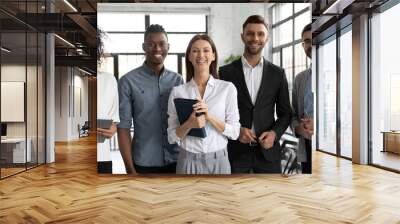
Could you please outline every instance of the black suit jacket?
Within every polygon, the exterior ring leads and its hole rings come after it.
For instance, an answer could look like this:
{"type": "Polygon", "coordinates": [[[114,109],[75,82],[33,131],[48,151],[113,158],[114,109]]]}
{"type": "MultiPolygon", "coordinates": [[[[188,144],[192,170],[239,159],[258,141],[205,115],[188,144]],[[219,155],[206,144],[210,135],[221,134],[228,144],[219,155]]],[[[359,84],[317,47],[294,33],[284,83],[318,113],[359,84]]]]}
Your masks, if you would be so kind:
{"type": "MultiPolygon", "coordinates": [[[[220,68],[219,74],[222,80],[230,81],[236,86],[238,93],[238,105],[239,109],[241,126],[251,129],[253,121],[257,138],[265,131],[274,130],[277,135],[275,143],[272,149],[266,150],[260,147],[258,148],[262,153],[267,161],[279,161],[281,158],[281,150],[279,140],[289,125],[291,120],[292,112],[289,98],[288,85],[285,73],[283,69],[271,63],[264,59],[262,79],[256,100],[255,105],[253,105],[245,80],[241,59],[239,59],[220,68]],[[277,119],[274,118],[275,108],[276,108],[277,119]]],[[[249,152],[248,144],[243,144],[237,141],[230,141],[228,147],[231,158],[235,158],[235,153],[244,153],[249,152]]]]}

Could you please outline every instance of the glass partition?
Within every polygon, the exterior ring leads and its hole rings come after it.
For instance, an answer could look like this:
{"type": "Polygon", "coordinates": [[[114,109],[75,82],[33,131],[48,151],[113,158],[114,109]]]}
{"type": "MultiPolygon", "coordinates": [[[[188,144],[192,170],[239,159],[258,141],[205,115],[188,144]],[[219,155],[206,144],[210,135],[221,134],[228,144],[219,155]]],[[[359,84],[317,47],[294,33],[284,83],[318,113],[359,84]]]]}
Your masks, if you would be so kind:
{"type": "Polygon", "coordinates": [[[39,165],[46,162],[45,157],[46,159],[45,129],[46,110],[45,106],[46,84],[45,85],[46,79],[45,73],[46,57],[46,46],[45,48],[46,43],[45,34],[39,32],[38,37],[38,58],[37,71],[38,69],[37,78],[37,116],[38,114],[37,121],[37,127],[38,131],[37,138],[37,161],[39,165]]]}
{"type": "MultiPolygon", "coordinates": [[[[44,34],[6,14],[0,13],[0,25],[1,23],[0,38],[1,55],[0,59],[1,103],[0,107],[1,115],[0,174],[0,179],[26,170],[35,167],[39,164],[45,163],[45,63],[46,57],[45,46],[46,42],[44,34]]],[[[38,6],[44,4],[44,1],[29,2],[22,1],[18,3],[18,13],[39,13],[43,12],[43,8],[38,6]]]]}
{"type": "Polygon", "coordinates": [[[27,56],[27,37],[25,32],[12,32],[4,33],[1,34],[1,46],[3,50],[1,50],[1,106],[1,121],[3,128],[1,143],[1,175],[4,177],[26,170],[26,162],[31,162],[31,151],[26,149],[28,145],[26,139],[26,92],[26,80],[28,68],[26,64],[27,56]]]}
{"type": "Polygon", "coordinates": [[[38,61],[37,49],[38,41],[38,36],[36,32],[27,32],[27,75],[26,100],[27,122],[27,138],[26,140],[27,144],[27,148],[28,154],[27,167],[29,168],[37,165],[37,141],[37,121],[38,123],[37,116],[37,103],[38,94],[37,83],[38,69],[37,65],[38,61]]]}

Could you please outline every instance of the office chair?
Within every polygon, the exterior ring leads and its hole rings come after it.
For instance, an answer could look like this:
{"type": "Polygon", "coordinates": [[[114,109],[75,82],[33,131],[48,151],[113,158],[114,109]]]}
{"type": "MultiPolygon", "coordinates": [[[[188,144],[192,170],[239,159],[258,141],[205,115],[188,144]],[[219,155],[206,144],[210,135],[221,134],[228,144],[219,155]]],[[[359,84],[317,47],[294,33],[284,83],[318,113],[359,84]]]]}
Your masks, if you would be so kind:
{"type": "Polygon", "coordinates": [[[78,125],[79,133],[79,138],[82,137],[87,137],[89,134],[90,124],[89,126],[89,121],[85,121],[84,126],[83,124],[80,128],[80,125],[78,125]]]}

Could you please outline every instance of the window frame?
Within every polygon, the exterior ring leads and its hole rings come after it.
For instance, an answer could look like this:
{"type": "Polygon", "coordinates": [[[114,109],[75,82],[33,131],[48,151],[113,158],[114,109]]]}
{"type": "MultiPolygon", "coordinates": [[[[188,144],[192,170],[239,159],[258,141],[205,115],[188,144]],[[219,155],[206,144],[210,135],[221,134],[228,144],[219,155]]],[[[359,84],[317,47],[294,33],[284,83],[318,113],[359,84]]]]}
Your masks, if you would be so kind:
{"type": "MultiPolygon", "coordinates": [[[[292,75],[291,80],[295,81],[294,80],[296,75],[295,73],[296,61],[295,50],[295,46],[300,43],[302,43],[302,39],[295,39],[296,36],[295,31],[295,18],[296,18],[306,13],[310,13],[311,9],[311,4],[307,7],[304,8],[297,12],[295,12],[295,3],[289,3],[292,4],[292,11],[291,16],[290,16],[272,24],[271,29],[272,33],[273,32],[277,29],[276,28],[285,23],[291,20],[292,20],[292,41],[290,42],[275,46],[272,43],[272,55],[275,53],[279,53],[280,60],[280,64],[276,64],[281,67],[282,67],[283,63],[283,56],[282,52],[284,48],[288,47],[292,47],[292,75]]],[[[309,67],[309,63],[310,59],[306,56],[306,69],[310,68],[309,67]]],[[[277,9],[275,4],[271,9],[272,11],[277,9]]],[[[290,85],[288,89],[293,89],[293,82],[291,87],[290,85]]],[[[271,13],[272,16],[275,13],[271,13]]],[[[274,39],[273,42],[275,41],[274,39]]]]}
{"type": "MultiPolygon", "coordinates": [[[[145,55],[145,53],[143,52],[134,52],[130,53],[114,52],[115,53],[110,53],[109,55],[114,58],[114,65],[113,67],[114,75],[118,81],[120,76],[119,71],[119,63],[118,56],[121,55],[145,55]]],[[[168,35],[173,34],[208,34],[208,15],[204,14],[201,14],[204,16],[205,22],[205,32],[192,32],[194,31],[180,32],[175,31],[173,32],[167,32],[168,35]]],[[[168,53],[168,55],[177,55],[177,60],[178,74],[182,74],[182,62],[181,58],[185,57],[185,53],[182,53],[175,52],[171,53],[168,53]]],[[[145,31],[109,31],[105,30],[104,32],[108,34],[143,34],[144,36],[145,31]]],[[[150,26],[150,22],[151,14],[149,13],[145,13],[145,29],[146,29],[150,26]]]]}
{"type": "Polygon", "coordinates": [[[316,129],[315,133],[316,137],[316,150],[325,153],[341,158],[352,161],[352,158],[347,157],[342,155],[341,150],[341,107],[340,109],[341,101],[341,91],[340,87],[341,81],[340,53],[341,36],[348,32],[352,32],[352,23],[350,23],[345,26],[331,35],[323,39],[319,40],[316,44],[316,62],[317,62],[320,56],[319,53],[319,48],[322,43],[326,44],[331,41],[336,41],[336,58],[335,62],[336,66],[336,123],[336,152],[332,153],[320,148],[319,137],[319,105],[319,95],[320,90],[319,81],[319,63],[316,63],[316,100],[316,112],[315,116],[316,122],[316,129]]]}

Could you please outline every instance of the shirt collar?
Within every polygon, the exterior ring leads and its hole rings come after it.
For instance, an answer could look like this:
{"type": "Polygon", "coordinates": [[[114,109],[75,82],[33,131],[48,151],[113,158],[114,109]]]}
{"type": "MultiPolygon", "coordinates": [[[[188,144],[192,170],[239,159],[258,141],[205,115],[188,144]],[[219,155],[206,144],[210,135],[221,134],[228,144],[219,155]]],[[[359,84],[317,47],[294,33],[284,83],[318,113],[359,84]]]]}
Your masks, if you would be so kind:
{"type": "MultiPolygon", "coordinates": [[[[250,65],[247,60],[244,56],[243,54],[241,57],[241,59],[243,67],[244,67],[252,68],[254,67],[250,65]]],[[[263,55],[260,59],[260,60],[256,66],[254,68],[257,67],[263,67],[264,58],[263,55]]]]}
{"type": "MultiPolygon", "coordinates": [[[[215,84],[215,79],[210,73],[209,78],[207,82],[207,83],[206,87],[207,86],[213,87],[215,84]]],[[[195,87],[197,87],[197,85],[194,80],[194,78],[192,78],[189,82],[189,84],[195,87]]]]}
{"type": "MultiPolygon", "coordinates": [[[[154,72],[144,61],[142,66],[146,74],[148,74],[156,76],[155,72],[154,72]]],[[[164,65],[161,71],[160,76],[160,77],[164,75],[166,72],[165,66],[164,65]]]]}

